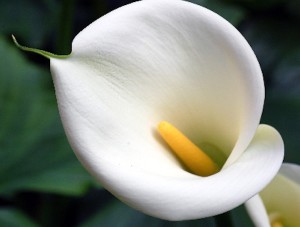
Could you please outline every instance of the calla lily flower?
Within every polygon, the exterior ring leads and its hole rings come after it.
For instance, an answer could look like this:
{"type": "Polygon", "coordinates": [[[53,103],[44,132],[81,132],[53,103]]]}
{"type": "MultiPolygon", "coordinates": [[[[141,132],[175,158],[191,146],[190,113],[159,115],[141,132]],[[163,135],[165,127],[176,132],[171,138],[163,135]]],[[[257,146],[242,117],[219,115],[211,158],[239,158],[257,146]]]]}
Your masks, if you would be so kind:
{"type": "Polygon", "coordinates": [[[51,67],[61,119],[69,141],[76,155],[89,172],[95,176],[104,187],[126,204],[151,216],[169,220],[179,220],[196,219],[220,214],[238,206],[252,197],[265,187],[276,174],[280,167],[283,157],[283,142],[278,132],[272,127],[265,125],[259,125],[264,99],[264,86],[261,70],[253,51],[239,32],[223,18],[207,9],[184,1],[152,0],[145,0],[122,7],[102,17],[87,27],[74,38],[72,45],[72,53],[68,56],[58,57],[45,52],[39,52],[50,58],[51,67]],[[189,164],[202,166],[199,174],[195,174],[189,164]],[[197,159],[202,160],[204,156],[205,162],[190,164],[197,159]],[[197,156],[198,148],[203,151],[203,155],[197,156]],[[183,153],[183,160],[177,158],[183,153]],[[175,155],[171,150],[179,151],[175,155]],[[204,172],[211,167],[210,171],[204,172]]]}
{"type": "Polygon", "coordinates": [[[279,173],[276,176],[266,188],[261,191],[258,195],[251,199],[246,203],[246,207],[248,211],[250,216],[257,227],[266,227],[270,226],[275,227],[293,227],[300,226],[300,218],[299,214],[300,208],[300,166],[295,164],[284,163],[280,169],[279,173]]]}

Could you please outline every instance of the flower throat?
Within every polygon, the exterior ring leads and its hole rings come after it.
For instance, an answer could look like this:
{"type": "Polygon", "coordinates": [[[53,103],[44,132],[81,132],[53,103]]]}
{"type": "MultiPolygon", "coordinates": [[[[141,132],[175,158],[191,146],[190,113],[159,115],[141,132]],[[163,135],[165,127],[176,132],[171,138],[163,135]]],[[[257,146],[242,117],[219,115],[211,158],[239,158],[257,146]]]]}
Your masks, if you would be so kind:
{"type": "Polygon", "coordinates": [[[209,176],[217,173],[220,169],[218,165],[203,151],[192,142],[182,133],[179,130],[169,123],[165,121],[159,122],[158,129],[159,133],[161,136],[170,147],[175,154],[188,170],[197,175],[202,176],[209,176]]]}

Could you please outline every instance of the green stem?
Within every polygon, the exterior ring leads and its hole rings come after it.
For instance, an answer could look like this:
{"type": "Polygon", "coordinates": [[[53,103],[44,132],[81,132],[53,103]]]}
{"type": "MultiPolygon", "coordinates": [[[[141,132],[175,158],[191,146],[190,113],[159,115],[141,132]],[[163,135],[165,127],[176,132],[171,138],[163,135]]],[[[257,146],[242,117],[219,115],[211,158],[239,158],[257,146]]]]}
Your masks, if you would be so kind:
{"type": "Polygon", "coordinates": [[[14,42],[17,47],[24,51],[36,53],[45,57],[49,59],[54,58],[63,59],[68,57],[70,55],[60,55],[54,54],[50,52],[42,50],[37,49],[24,46],[23,46],[19,44],[13,34],[12,37],[12,38],[14,42]]]}
{"type": "Polygon", "coordinates": [[[232,218],[230,212],[227,212],[216,216],[215,217],[215,218],[217,226],[224,227],[226,226],[227,227],[235,226],[233,224],[232,218]]]}

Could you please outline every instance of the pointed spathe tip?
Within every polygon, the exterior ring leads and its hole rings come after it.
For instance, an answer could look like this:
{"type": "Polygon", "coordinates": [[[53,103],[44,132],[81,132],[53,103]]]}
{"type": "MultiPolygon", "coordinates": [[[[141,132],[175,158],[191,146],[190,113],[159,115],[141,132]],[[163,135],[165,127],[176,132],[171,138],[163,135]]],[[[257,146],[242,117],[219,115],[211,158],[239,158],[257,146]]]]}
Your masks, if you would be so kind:
{"type": "Polygon", "coordinates": [[[19,43],[14,35],[12,33],[11,38],[12,36],[13,41],[18,48],[24,51],[35,53],[45,57],[49,59],[53,58],[62,59],[69,57],[69,55],[60,55],[54,54],[50,52],[34,48],[27,47],[19,44],[19,43]]]}

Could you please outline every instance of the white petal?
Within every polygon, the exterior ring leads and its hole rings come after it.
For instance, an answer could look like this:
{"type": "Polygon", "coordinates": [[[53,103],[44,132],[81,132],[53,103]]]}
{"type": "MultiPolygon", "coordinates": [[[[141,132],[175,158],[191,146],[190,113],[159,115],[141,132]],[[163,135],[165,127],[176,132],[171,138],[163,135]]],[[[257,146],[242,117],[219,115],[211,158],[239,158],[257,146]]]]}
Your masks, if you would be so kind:
{"type": "MultiPolygon", "coordinates": [[[[197,143],[210,143],[217,147],[228,155],[232,152],[228,164],[236,160],[249,144],[259,123],[264,97],[264,87],[260,68],[256,58],[248,44],[236,29],[225,20],[209,10],[184,1],[142,1],[121,8],[97,20],[76,36],[73,42],[73,51],[71,57],[65,65],[60,65],[56,60],[52,60],[52,70],[55,75],[64,75],[63,80],[73,89],[80,89],[82,93],[72,94],[74,105],[86,110],[84,118],[99,119],[98,123],[92,122],[102,133],[97,135],[107,134],[107,124],[118,122],[110,131],[122,135],[126,133],[126,139],[133,140],[139,135],[147,140],[152,140],[153,136],[151,132],[161,120],[167,120],[183,131],[191,139],[197,143]]],[[[157,147],[152,147],[149,155],[145,150],[142,154],[152,156],[154,152],[162,153],[157,147]]],[[[118,142],[124,153],[124,142],[119,137],[118,142]]],[[[140,152],[145,147],[138,147],[136,152],[140,152]]],[[[135,153],[134,149],[130,149],[130,153],[135,153]]]]}
{"type": "Polygon", "coordinates": [[[280,169],[279,173],[285,177],[289,178],[290,180],[295,182],[296,183],[300,185],[300,166],[296,164],[288,163],[283,163],[280,169]]]}
{"type": "Polygon", "coordinates": [[[267,212],[262,200],[261,201],[261,197],[258,195],[256,195],[253,197],[245,203],[245,206],[252,220],[256,227],[270,227],[270,224],[267,212]]]}
{"type": "Polygon", "coordinates": [[[281,162],[283,149],[280,136],[272,129],[266,126],[261,126],[247,151],[243,154],[250,142],[258,125],[263,104],[264,90],[260,68],[250,47],[236,29],[219,16],[201,7],[182,1],[162,1],[136,2],[113,12],[94,22],[75,38],[73,44],[73,51],[70,58],[62,60],[51,59],[51,66],[61,117],[69,140],[76,154],[85,166],[113,193],[128,204],[153,216],[169,219],[178,220],[204,217],[221,213],[241,204],[259,191],[273,177],[281,162]],[[197,143],[210,143],[228,154],[232,151],[228,164],[234,163],[215,175],[207,178],[195,176],[184,171],[162,143],[155,132],[156,125],[164,119],[172,123],[197,143]],[[241,158],[234,162],[242,154],[241,158]]]}
{"type": "Polygon", "coordinates": [[[300,208],[300,183],[299,179],[300,175],[300,166],[293,164],[284,164],[280,170],[278,175],[272,181],[260,194],[268,212],[270,214],[274,213],[280,216],[284,226],[300,226],[300,218],[299,214],[300,208]]]}

